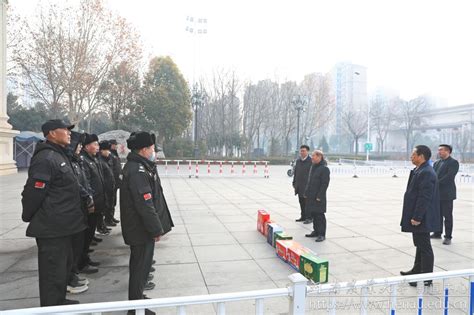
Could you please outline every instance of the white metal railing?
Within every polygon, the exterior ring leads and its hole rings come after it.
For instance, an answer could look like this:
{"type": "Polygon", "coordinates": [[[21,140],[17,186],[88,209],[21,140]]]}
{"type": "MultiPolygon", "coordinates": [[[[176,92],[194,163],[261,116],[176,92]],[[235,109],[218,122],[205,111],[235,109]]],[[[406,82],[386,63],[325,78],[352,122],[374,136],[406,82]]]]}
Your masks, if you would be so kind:
{"type": "Polygon", "coordinates": [[[382,286],[390,288],[389,302],[391,315],[396,314],[397,296],[397,288],[401,285],[411,282],[418,282],[418,292],[417,296],[418,306],[418,314],[422,314],[424,289],[423,280],[443,280],[443,313],[448,314],[450,308],[449,299],[449,289],[446,281],[451,278],[467,278],[469,291],[466,295],[466,304],[469,308],[469,315],[474,313],[474,269],[460,270],[384,278],[351,282],[345,282],[326,284],[307,285],[307,279],[297,272],[289,276],[291,283],[287,288],[283,288],[242,292],[192,296],[130,301],[109,302],[47,307],[19,309],[0,312],[3,315],[36,314],[79,314],[90,313],[96,315],[107,312],[130,310],[136,310],[136,315],[145,315],[145,308],[155,308],[176,307],[177,314],[186,315],[186,306],[208,304],[216,304],[217,315],[225,315],[225,303],[248,300],[255,300],[255,314],[259,315],[264,313],[264,300],[269,298],[290,297],[289,314],[298,315],[305,314],[307,297],[317,297],[324,293],[331,293],[330,314],[336,314],[336,293],[346,290],[360,290],[360,314],[367,314],[369,299],[369,289],[382,286]]]}

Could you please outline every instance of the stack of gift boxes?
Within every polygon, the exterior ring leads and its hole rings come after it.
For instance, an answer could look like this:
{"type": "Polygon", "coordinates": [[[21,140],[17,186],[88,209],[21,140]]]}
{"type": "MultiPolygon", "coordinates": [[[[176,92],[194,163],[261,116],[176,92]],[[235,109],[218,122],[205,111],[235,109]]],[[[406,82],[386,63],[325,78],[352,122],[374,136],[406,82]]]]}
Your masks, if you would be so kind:
{"type": "Polygon", "coordinates": [[[317,256],[317,254],[297,242],[293,240],[292,236],[288,235],[280,225],[270,219],[270,214],[264,209],[258,211],[257,230],[266,237],[269,244],[275,248],[278,257],[289,264],[293,268],[301,273],[307,278],[317,283],[324,283],[328,281],[328,261],[317,256]]]}

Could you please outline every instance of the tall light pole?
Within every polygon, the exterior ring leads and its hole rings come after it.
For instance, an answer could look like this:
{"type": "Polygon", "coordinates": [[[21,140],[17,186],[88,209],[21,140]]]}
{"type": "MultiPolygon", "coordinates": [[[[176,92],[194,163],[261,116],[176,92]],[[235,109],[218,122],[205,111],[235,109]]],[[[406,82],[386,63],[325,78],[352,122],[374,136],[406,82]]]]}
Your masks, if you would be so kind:
{"type": "MultiPolygon", "coordinates": [[[[369,160],[371,147],[370,140],[370,101],[367,101],[367,138],[366,143],[364,146],[364,147],[366,151],[366,161],[368,162],[369,160]]],[[[355,71],[354,74],[358,76],[360,76],[360,72],[355,71]]]]}
{"type": "Polygon", "coordinates": [[[197,84],[194,84],[193,89],[191,101],[193,110],[194,112],[194,158],[199,159],[200,157],[200,153],[198,139],[198,111],[201,107],[203,102],[203,98],[202,93],[198,88],[197,84]]]}
{"type": "Polygon", "coordinates": [[[306,104],[306,99],[302,95],[299,95],[295,96],[292,102],[297,112],[297,128],[296,155],[298,155],[300,145],[299,140],[300,142],[300,135],[299,137],[300,131],[300,122],[301,114],[302,110],[303,112],[305,111],[304,107],[306,104]]]}

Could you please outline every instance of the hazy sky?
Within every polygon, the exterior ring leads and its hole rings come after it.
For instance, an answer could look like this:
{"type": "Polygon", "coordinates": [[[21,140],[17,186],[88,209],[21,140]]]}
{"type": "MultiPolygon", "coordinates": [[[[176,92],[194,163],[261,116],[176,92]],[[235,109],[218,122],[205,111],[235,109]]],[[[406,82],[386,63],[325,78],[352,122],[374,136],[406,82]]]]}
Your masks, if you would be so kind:
{"type": "MultiPolygon", "coordinates": [[[[170,55],[178,65],[187,79],[191,81],[193,76],[194,50],[200,65],[196,70],[196,76],[205,75],[216,68],[235,69],[241,78],[255,80],[269,78],[301,80],[305,73],[329,71],[334,64],[340,61],[349,61],[367,66],[369,91],[377,86],[385,86],[398,90],[403,98],[411,98],[423,93],[428,93],[447,99],[451,106],[474,102],[474,1],[395,0],[391,1],[375,0],[371,1],[361,0],[295,0],[291,1],[259,0],[108,0],[108,6],[129,20],[140,33],[147,55],[170,55]],[[192,35],[186,32],[186,16],[204,17],[208,19],[208,34],[198,38],[194,47],[192,35]]],[[[19,13],[30,14],[38,2],[33,0],[9,0],[19,13]]]]}

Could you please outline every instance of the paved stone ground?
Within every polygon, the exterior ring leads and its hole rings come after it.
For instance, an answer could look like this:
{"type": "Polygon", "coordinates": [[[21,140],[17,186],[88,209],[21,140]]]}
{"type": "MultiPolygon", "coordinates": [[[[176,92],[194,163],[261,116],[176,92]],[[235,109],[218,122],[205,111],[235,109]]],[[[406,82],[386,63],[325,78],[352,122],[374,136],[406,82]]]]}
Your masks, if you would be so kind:
{"type": "MultiPolygon", "coordinates": [[[[373,177],[356,179],[340,175],[332,178],[328,194],[328,229],[326,242],[318,243],[303,236],[310,231],[310,226],[294,222],[299,213],[297,198],[292,194],[291,181],[285,174],[287,167],[272,167],[271,178],[206,178],[168,177],[163,179],[164,189],[176,227],[156,246],[155,257],[157,261],[155,276],[156,288],[146,293],[151,297],[168,297],[283,287],[288,284],[288,276],[295,271],[276,257],[274,251],[256,230],[256,211],[260,208],[268,209],[272,217],[299,241],[330,261],[330,282],[366,279],[398,275],[399,270],[407,270],[413,265],[414,249],[410,234],[400,232],[399,224],[402,198],[407,178],[373,177]]],[[[0,178],[0,310],[38,306],[37,262],[35,241],[25,236],[26,224],[21,222],[20,194],[27,175],[23,173],[0,178]]],[[[91,282],[89,291],[73,297],[84,303],[91,302],[125,300],[127,295],[129,249],[124,244],[118,227],[97,248],[92,258],[102,263],[99,273],[89,277],[91,282]]],[[[451,246],[442,245],[440,240],[433,241],[436,271],[474,268],[473,185],[459,185],[458,190],[459,199],[455,203],[454,239],[451,246]]],[[[415,303],[416,289],[403,285],[400,289],[399,303],[407,303],[407,308],[396,313],[415,313],[408,303],[415,303]]],[[[266,313],[285,314],[288,309],[288,298],[265,300],[266,313]]],[[[254,302],[226,303],[227,313],[254,313],[254,302]]],[[[211,305],[186,308],[189,314],[215,314],[215,308],[211,305]]],[[[308,301],[308,313],[318,313],[318,301],[327,302],[327,298],[310,297],[308,301]]],[[[425,302],[440,303],[440,298],[436,296],[440,283],[436,283],[425,302]]],[[[466,295],[467,280],[449,281],[462,294],[466,295]]],[[[337,299],[343,303],[359,302],[358,298],[348,293],[337,299]]],[[[467,314],[466,305],[459,304],[451,314],[467,314]]],[[[386,308],[375,304],[370,313],[378,314],[386,313],[386,308]]],[[[383,302],[387,293],[380,292],[370,300],[383,302]]],[[[342,314],[351,314],[359,312],[341,304],[342,314]]],[[[175,309],[166,309],[158,313],[175,313],[175,309]]],[[[453,294],[452,303],[463,300],[453,294]]],[[[441,313],[428,310],[428,314],[441,313]]]]}

